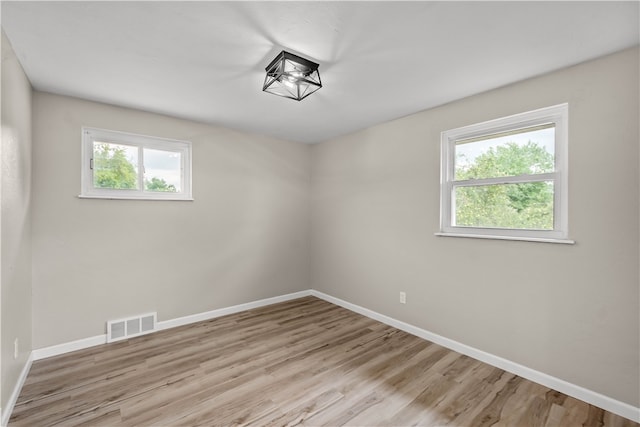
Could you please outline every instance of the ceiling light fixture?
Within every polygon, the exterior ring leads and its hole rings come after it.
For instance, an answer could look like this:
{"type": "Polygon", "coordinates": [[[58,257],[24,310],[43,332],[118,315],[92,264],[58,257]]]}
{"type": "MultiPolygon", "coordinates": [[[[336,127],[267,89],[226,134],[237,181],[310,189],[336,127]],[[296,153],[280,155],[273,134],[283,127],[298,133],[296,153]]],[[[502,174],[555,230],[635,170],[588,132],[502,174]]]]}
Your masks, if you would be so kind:
{"type": "Polygon", "coordinates": [[[322,86],[318,70],[319,64],[306,59],[283,50],[265,69],[267,73],[263,87],[263,91],[284,97],[290,98],[299,101],[321,88],[322,86]]]}

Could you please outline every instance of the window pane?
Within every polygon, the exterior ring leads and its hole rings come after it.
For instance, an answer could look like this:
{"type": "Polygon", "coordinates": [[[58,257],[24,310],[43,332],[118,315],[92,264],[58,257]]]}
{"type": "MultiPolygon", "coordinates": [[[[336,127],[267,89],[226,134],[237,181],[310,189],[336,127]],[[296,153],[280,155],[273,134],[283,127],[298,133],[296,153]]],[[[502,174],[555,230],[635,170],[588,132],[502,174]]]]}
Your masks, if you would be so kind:
{"type": "Polygon", "coordinates": [[[182,161],[180,152],[151,149],[144,148],[144,176],[145,190],[155,192],[180,192],[182,187],[182,178],[181,167],[182,161]]]}
{"type": "Polygon", "coordinates": [[[552,124],[517,130],[506,133],[490,135],[480,138],[474,138],[457,142],[455,146],[455,180],[481,179],[497,177],[554,172],[555,126],[552,124]]]}
{"type": "Polygon", "coordinates": [[[93,188],[122,189],[138,189],[138,148],[134,146],[94,141],[93,144],[93,188]]]}
{"type": "Polygon", "coordinates": [[[454,195],[455,226],[467,227],[504,228],[542,230],[553,230],[554,196],[553,198],[554,187],[552,181],[540,182],[478,186],[455,187],[454,195]]]}

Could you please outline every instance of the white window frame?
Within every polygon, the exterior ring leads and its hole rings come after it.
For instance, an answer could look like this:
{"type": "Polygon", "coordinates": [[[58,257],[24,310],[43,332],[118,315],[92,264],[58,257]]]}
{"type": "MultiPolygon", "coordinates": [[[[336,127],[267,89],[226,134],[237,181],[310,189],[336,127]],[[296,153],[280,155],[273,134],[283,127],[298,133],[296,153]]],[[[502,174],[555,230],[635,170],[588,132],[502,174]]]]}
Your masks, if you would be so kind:
{"type": "Polygon", "coordinates": [[[81,191],[80,198],[124,199],[147,200],[192,200],[191,151],[192,146],[190,142],[103,129],[87,127],[82,127],[82,156],[81,191]],[[116,189],[94,188],[93,179],[93,145],[95,141],[108,143],[121,144],[138,147],[138,189],[116,189]],[[154,149],[177,152],[181,153],[181,192],[153,192],[144,190],[144,163],[143,152],[144,148],[154,149]]]}
{"type": "Polygon", "coordinates": [[[441,201],[440,232],[435,235],[442,236],[465,237],[511,240],[521,240],[557,243],[575,243],[568,238],[568,103],[548,107],[441,132],[441,201]],[[552,173],[454,181],[456,143],[465,140],[542,125],[551,123],[555,125],[555,167],[552,173]],[[538,230],[503,228],[491,228],[460,226],[455,225],[454,196],[455,188],[464,186],[521,183],[550,181],[554,182],[554,230],[538,230]]]}

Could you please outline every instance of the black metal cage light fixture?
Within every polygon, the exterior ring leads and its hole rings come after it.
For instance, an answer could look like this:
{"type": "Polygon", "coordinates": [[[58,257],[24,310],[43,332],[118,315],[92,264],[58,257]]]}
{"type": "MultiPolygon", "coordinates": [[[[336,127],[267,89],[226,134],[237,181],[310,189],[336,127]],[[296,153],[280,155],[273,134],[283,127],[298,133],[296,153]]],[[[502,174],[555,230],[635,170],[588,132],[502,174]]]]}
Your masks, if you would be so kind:
{"type": "Polygon", "coordinates": [[[276,95],[293,99],[299,101],[321,88],[322,86],[318,70],[319,64],[283,50],[265,69],[267,73],[262,90],[276,95]]]}

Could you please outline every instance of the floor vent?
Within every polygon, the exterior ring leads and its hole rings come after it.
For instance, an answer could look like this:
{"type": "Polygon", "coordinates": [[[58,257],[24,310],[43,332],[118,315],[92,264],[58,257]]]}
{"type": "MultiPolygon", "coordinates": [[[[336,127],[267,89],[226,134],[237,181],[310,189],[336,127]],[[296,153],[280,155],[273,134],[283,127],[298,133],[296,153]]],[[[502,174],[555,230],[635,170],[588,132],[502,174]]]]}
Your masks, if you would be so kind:
{"type": "Polygon", "coordinates": [[[113,342],[153,332],[156,328],[157,318],[157,313],[149,313],[124,319],[114,320],[107,322],[107,342],[113,342]]]}

